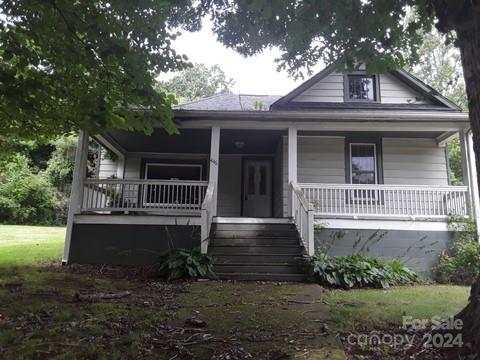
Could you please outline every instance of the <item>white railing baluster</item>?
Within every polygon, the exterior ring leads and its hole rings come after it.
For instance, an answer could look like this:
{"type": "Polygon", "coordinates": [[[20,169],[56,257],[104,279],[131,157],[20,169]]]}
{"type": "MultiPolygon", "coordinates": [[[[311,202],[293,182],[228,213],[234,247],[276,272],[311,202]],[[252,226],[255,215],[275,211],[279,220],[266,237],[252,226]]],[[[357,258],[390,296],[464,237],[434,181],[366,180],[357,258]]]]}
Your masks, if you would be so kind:
{"type": "Polygon", "coordinates": [[[467,215],[466,203],[467,187],[463,186],[402,185],[325,184],[299,184],[303,194],[309,203],[314,204],[313,208],[316,215],[347,216],[367,216],[401,218],[409,219],[413,217],[428,218],[445,218],[453,214],[462,215],[467,215]]]}
{"type": "Polygon", "coordinates": [[[140,211],[167,211],[196,213],[200,214],[201,207],[206,191],[208,184],[206,181],[157,180],[137,180],[115,179],[86,179],[84,183],[84,194],[82,206],[82,211],[100,211],[104,212],[113,211],[119,211],[136,209],[140,211]]]}

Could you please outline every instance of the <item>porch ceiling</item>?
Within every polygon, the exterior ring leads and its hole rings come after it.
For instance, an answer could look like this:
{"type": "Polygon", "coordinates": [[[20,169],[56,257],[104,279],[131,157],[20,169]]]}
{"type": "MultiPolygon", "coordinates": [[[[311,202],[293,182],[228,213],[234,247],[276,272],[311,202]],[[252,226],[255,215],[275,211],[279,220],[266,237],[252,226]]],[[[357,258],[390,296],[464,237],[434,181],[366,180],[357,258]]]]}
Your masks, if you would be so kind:
{"type": "Polygon", "coordinates": [[[222,129],[220,137],[220,154],[270,154],[274,153],[280,140],[282,135],[287,134],[287,131],[277,130],[244,130],[222,129]]]}
{"type": "MultiPolygon", "coordinates": [[[[176,153],[197,154],[206,154],[210,153],[210,143],[211,131],[209,128],[201,129],[193,129],[179,128],[180,135],[170,135],[163,129],[157,128],[152,135],[146,135],[141,132],[132,132],[121,130],[112,130],[102,135],[108,140],[113,140],[124,149],[128,152],[176,153]]],[[[275,152],[278,143],[282,136],[287,131],[275,130],[241,130],[221,129],[220,154],[270,154],[275,152]]]]}
{"type": "Polygon", "coordinates": [[[201,153],[203,154],[210,153],[210,143],[211,129],[179,129],[181,135],[169,135],[163,128],[156,128],[152,135],[147,135],[141,132],[132,132],[121,130],[113,130],[108,132],[105,136],[111,138],[121,146],[128,152],[147,152],[170,153],[201,153]]]}

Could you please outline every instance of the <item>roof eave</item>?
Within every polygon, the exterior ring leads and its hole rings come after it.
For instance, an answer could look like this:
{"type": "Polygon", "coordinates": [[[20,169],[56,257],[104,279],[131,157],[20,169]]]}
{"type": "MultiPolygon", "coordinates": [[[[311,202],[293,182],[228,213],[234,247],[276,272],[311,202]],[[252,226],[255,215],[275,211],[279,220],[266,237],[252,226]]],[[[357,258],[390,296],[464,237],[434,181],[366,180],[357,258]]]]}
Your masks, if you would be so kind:
{"type": "Polygon", "coordinates": [[[327,110],[319,111],[294,111],[290,110],[286,111],[222,111],[200,110],[175,110],[175,117],[178,121],[186,119],[191,120],[242,120],[283,121],[293,120],[314,121],[350,121],[354,120],[375,121],[427,121],[431,122],[440,121],[449,121],[468,122],[469,118],[468,113],[456,111],[396,111],[396,112],[380,110],[370,111],[344,111],[327,110]]]}

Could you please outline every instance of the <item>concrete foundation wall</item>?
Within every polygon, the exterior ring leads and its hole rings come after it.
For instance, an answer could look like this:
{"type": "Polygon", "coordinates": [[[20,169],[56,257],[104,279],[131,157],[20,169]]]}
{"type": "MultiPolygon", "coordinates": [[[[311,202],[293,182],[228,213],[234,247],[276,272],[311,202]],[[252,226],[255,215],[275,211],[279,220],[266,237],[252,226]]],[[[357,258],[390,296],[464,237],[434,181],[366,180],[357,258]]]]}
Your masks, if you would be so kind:
{"type": "Polygon", "coordinates": [[[116,264],[127,264],[134,265],[151,264],[155,258],[169,249],[169,238],[171,238],[175,247],[180,248],[192,248],[200,246],[200,226],[186,226],[176,225],[172,226],[158,225],[129,225],[107,224],[73,224],[69,263],[116,264]]]}
{"type": "Polygon", "coordinates": [[[389,260],[397,259],[416,272],[426,275],[431,275],[438,262],[438,258],[442,251],[446,249],[452,233],[444,231],[416,231],[394,230],[380,230],[332,229],[328,228],[315,231],[315,246],[318,252],[318,247],[324,247],[329,255],[334,256],[344,256],[356,253],[361,253],[378,257],[389,260]]]}

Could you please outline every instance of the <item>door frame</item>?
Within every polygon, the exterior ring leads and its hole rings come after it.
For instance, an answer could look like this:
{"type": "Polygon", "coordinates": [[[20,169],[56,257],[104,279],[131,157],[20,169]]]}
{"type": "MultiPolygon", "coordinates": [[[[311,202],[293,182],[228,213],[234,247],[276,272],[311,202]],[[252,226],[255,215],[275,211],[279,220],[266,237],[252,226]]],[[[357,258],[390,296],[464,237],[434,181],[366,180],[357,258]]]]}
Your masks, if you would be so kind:
{"type": "Polygon", "coordinates": [[[269,217],[273,217],[274,209],[274,182],[273,178],[274,170],[274,157],[270,155],[264,156],[242,156],[241,167],[241,193],[240,191],[241,198],[240,205],[241,203],[240,216],[244,218],[244,206],[245,184],[245,163],[250,160],[254,161],[258,160],[263,161],[268,161],[270,164],[270,169],[271,173],[270,176],[271,202],[271,212],[269,217]]]}

